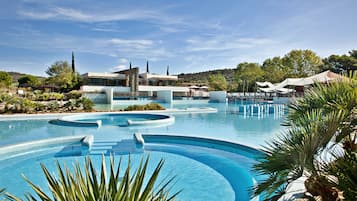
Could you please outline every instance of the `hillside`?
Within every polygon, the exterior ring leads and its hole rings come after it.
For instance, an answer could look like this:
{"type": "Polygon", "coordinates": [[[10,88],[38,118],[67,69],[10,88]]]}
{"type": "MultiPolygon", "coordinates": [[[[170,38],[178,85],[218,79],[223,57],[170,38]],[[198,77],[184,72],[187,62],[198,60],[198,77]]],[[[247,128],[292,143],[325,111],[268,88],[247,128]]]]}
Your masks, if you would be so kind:
{"type": "MultiPolygon", "coordinates": [[[[12,77],[13,81],[13,82],[17,82],[18,79],[25,75],[29,75],[27,74],[16,72],[6,72],[12,77]]],[[[34,76],[37,77],[39,79],[44,79],[44,77],[38,76],[34,76]]]]}
{"type": "Polygon", "coordinates": [[[208,79],[209,75],[216,74],[222,74],[226,79],[228,83],[232,83],[234,78],[235,70],[236,69],[217,69],[219,70],[214,70],[202,72],[194,73],[185,73],[187,74],[182,73],[178,75],[179,78],[181,82],[186,83],[199,83],[201,84],[208,83],[208,79]]]}

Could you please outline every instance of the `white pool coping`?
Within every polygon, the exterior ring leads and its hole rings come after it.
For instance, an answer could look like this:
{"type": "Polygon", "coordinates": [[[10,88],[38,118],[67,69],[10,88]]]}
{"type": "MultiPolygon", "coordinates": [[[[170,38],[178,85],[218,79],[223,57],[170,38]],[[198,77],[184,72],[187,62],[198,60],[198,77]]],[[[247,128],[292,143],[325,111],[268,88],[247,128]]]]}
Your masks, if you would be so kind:
{"type": "Polygon", "coordinates": [[[245,146],[246,147],[260,151],[261,151],[262,147],[261,145],[254,145],[247,143],[241,143],[235,140],[223,139],[221,138],[209,137],[201,135],[193,134],[188,134],[190,135],[179,133],[174,133],[156,132],[147,132],[143,133],[134,133],[134,140],[136,136],[155,135],[159,135],[164,137],[166,136],[185,137],[191,138],[195,138],[199,139],[200,138],[210,140],[219,141],[223,142],[228,143],[245,146]]]}
{"type": "Polygon", "coordinates": [[[140,121],[132,120],[128,119],[127,122],[129,126],[139,126],[143,125],[158,124],[170,124],[175,122],[175,117],[174,117],[170,115],[164,115],[168,118],[161,119],[151,120],[146,120],[140,121]]]}
{"type": "Polygon", "coordinates": [[[249,150],[259,153],[257,152],[262,153],[260,149],[259,148],[243,144],[240,143],[235,141],[229,141],[225,139],[222,139],[210,137],[204,137],[188,135],[184,135],[175,133],[134,133],[133,135],[134,139],[138,144],[145,145],[145,136],[149,136],[173,138],[177,137],[180,138],[184,138],[192,140],[198,139],[197,140],[203,139],[202,140],[214,141],[218,143],[224,143],[239,146],[248,150],[249,150]]]}
{"type": "Polygon", "coordinates": [[[175,109],[157,110],[135,111],[128,111],[96,112],[92,112],[70,113],[48,113],[42,114],[44,113],[38,114],[4,114],[0,115],[0,121],[19,120],[23,120],[38,119],[36,120],[45,119],[55,119],[61,117],[72,115],[94,114],[121,114],[142,113],[148,113],[159,114],[164,113],[164,114],[168,113],[171,114],[182,114],[203,113],[217,113],[218,110],[216,108],[208,107],[203,107],[201,108],[197,108],[175,109]]]}
{"type": "Polygon", "coordinates": [[[86,146],[91,147],[93,143],[94,138],[93,135],[82,135],[80,136],[69,136],[63,137],[51,138],[39,140],[35,140],[33,141],[16,144],[8,145],[1,147],[0,148],[0,155],[9,154],[13,152],[17,152],[22,151],[33,149],[40,147],[52,145],[58,145],[70,143],[74,143],[76,142],[81,143],[86,146]]]}

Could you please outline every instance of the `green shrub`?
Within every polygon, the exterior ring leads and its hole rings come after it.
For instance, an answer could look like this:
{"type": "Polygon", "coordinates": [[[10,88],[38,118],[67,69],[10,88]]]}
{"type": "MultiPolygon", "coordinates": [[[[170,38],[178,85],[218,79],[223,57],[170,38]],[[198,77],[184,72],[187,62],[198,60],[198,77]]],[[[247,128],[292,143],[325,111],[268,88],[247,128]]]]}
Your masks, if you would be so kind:
{"type": "Polygon", "coordinates": [[[35,111],[44,111],[48,108],[47,107],[45,104],[38,102],[35,101],[35,107],[34,105],[35,111]]]}
{"type": "Polygon", "coordinates": [[[5,113],[28,113],[32,112],[36,110],[36,102],[33,101],[25,98],[11,97],[11,99],[8,99],[5,103],[4,101],[5,107],[3,111],[5,113]]]}
{"type": "Polygon", "coordinates": [[[20,109],[21,110],[17,112],[26,112],[26,113],[35,111],[36,102],[35,104],[35,102],[25,98],[21,98],[20,100],[19,98],[20,109]]]}
{"type": "Polygon", "coordinates": [[[47,103],[47,108],[52,111],[55,111],[59,109],[59,105],[57,101],[55,100],[51,101],[47,103]]]}
{"type": "Polygon", "coordinates": [[[42,91],[41,90],[35,90],[32,92],[36,95],[38,95],[42,94],[42,91]]]}
{"type": "Polygon", "coordinates": [[[150,104],[142,105],[134,105],[128,106],[128,107],[123,110],[125,111],[134,111],[151,110],[165,110],[165,108],[159,104],[157,103],[148,103],[150,104]]]}
{"type": "Polygon", "coordinates": [[[26,98],[32,100],[36,100],[37,96],[32,92],[26,92],[24,96],[26,98]]]}
{"type": "Polygon", "coordinates": [[[0,103],[5,102],[7,102],[11,100],[12,98],[13,100],[13,96],[10,95],[6,93],[2,93],[1,95],[0,93],[0,103]]]}
{"type": "Polygon", "coordinates": [[[21,77],[18,80],[19,86],[31,87],[35,88],[39,86],[41,83],[41,81],[36,77],[32,75],[25,75],[21,77]]]}
{"type": "Polygon", "coordinates": [[[37,92],[33,94],[35,94],[35,100],[40,101],[59,100],[63,100],[64,98],[64,94],[58,93],[39,93],[37,92]]]}
{"type": "Polygon", "coordinates": [[[51,93],[50,95],[50,99],[53,100],[62,100],[64,98],[64,94],[60,93],[51,93]]]}
{"type": "Polygon", "coordinates": [[[48,93],[43,93],[39,95],[38,100],[43,101],[48,101],[50,97],[50,94],[48,93]]]}
{"type": "Polygon", "coordinates": [[[77,106],[77,101],[75,99],[71,99],[67,101],[64,105],[64,106],[66,109],[66,110],[70,111],[75,110],[76,104],[77,106]]]}
{"type": "Polygon", "coordinates": [[[7,72],[1,71],[0,72],[0,88],[3,87],[10,87],[12,83],[12,78],[7,72]]]}
{"type": "Polygon", "coordinates": [[[66,98],[67,100],[72,99],[79,99],[82,95],[82,93],[81,92],[76,90],[73,90],[68,93],[66,93],[66,98]]]}
{"type": "Polygon", "coordinates": [[[83,97],[79,99],[79,103],[80,102],[82,106],[85,111],[92,111],[94,106],[94,103],[89,99],[85,97],[83,97]]]}

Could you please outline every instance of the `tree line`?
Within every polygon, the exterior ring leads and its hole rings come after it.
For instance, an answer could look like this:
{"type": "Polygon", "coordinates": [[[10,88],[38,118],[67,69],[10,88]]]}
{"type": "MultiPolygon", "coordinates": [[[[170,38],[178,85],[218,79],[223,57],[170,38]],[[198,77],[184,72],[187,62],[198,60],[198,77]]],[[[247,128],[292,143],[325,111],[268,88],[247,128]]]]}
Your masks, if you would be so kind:
{"type": "Polygon", "coordinates": [[[235,69],[226,69],[206,72],[186,74],[180,74],[179,77],[182,82],[198,83],[203,84],[209,84],[211,90],[245,91],[256,91],[256,81],[268,81],[274,83],[280,82],[287,78],[306,77],[328,70],[337,73],[348,73],[351,71],[357,70],[357,50],[352,50],[347,53],[349,54],[337,55],[330,55],[329,57],[323,58],[319,57],[316,53],[310,50],[293,50],[282,57],[275,57],[266,59],[262,64],[246,62],[239,63],[235,69]]]}

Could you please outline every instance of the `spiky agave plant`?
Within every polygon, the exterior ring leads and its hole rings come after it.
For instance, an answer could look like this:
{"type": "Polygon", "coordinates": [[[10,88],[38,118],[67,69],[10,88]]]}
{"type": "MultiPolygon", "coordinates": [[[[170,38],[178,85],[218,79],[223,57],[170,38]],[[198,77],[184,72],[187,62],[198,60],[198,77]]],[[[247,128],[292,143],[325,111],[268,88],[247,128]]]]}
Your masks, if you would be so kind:
{"type": "Polygon", "coordinates": [[[4,188],[0,188],[0,200],[4,200],[3,197],[4,194],[5,196],[5,189],[4,188]]]}
{"type": "MultiPolygon", "coordinates": [[[[58,201],[101,201],[167,201],[175,199],[179,192],[172,194],[170,192],[174,178],[167,178],[159,184],[156,184],[158,177],[164,163],[164,161],[160,160],[152,174],[149,176],[149,180],[145,182],[149,160],[149,157],[142,159],[137,170],[132,174],[131,169],[130,158],[123,176],[120,178],[120,171],[122,158],[120,158],[117,169],[114,168],[115,164],[113,157],[110,157],[110,171],[108,176],[104,155],[102,159],[100,176],[97,172],[90,157],[86,157],[84,169],[77,161],[74,167],[73,173],[67,166],[62,167],[57,160],[56,164],[58,172],[58,178],[50,173],[46,167],[41,163],[41,167],[47,180],[51,195],[46,194],[39,186],[34,184],[28,179],[24,177],[26,181],[31,187],[35,191],[35,195],[28,193],[24,195],[28,201],[33,201],[37,200],[36,195],[40,200],[47,201],[55,200],[58,201]]],[[[21,201],[21,199],[7,193],[7,197],[11,200],[21,201]]]]}

